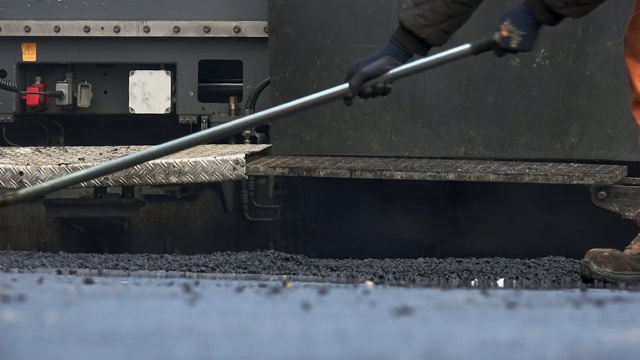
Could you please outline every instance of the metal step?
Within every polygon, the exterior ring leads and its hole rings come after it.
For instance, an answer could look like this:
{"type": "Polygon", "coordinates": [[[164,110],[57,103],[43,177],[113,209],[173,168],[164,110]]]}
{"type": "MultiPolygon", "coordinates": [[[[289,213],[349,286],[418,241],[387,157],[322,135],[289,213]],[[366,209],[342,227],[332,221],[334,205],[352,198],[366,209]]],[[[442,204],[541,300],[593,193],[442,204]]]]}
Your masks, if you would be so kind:
{"type": "MultiPolygon", "coordinates": [[[[187,184],[218,182],[232,180],[240,180],[246,178],[245,169],[247,154],[258,153],[270,147],[270,145],[202,145],[178,153],[142,164],[93,181],[82,183],[76,187],[98,187],[187,184]]],[[[28,187],[77,171],[145,149],[150,146],[103,146],[99,147],[0,147],[0,189],[16,189],[28,187]]]]}
{"type": "Polygon", "coordinates": [[[433,159],[399,158],[295,156],[254,156],[249,158],[247,165],[247,175],[284,176],[334,178],[383,179],[400,180],[459,181],[564,184],[615,184],[626,176],[628,167],[619,165],[537,162],[433,159]]]}

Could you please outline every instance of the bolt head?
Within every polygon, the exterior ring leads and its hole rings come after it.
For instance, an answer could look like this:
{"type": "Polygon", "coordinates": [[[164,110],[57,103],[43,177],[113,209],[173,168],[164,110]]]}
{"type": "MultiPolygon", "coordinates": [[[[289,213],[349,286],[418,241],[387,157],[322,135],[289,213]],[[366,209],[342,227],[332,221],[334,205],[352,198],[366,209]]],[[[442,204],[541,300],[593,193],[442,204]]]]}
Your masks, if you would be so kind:
{"type": "Polygon", "coordinates": [[[180,26],[177,25],[173,27],[173,32],[175,33],[179,33],[181,30],[180,26]]]}
{"type": "Polygon", "coordinates": [[[135,109],[134,109],[130,107],[129,109],[129,113],[134,114],[135,113],[135,109]]]}
{"type": "Polygon", "coordinates": [[[233,28],[234,33],[240,33],[242,29],[241,28],[239,25],[235,25],[233,28]]]}
{"type": "Polygon", "coordinates": [[[608,197],[608,196],[607,192],[603,191],[599,191],[597,195],[598,199],[603,200],[607,199],[608,197]]]}
{"type": "Polygon", "coordinates": [[[121,27],[119,25],[115,25],[113,29],[113,30],[115,33],[119,33],[121,31],[121,27]]]}
{"type": "Polygon", "coordinates": [[[267,26],[265,26],[263,30],[264,30],[264,32],[268,34],[269,32],[269,27],[267,26]]]}
{"type": "Polygon", "coordinates": [[[59,33],[61,31],[61,27],[59,25],[55,25],[53,29],[55,33],[59,33]]]}
{"type": "Polygon", "coordinates": [[[143,28],[143,30],[145,33],[149,33],[151,30],[150,26],[149,25],[145,25],[143,28]]]}
{"type": "Polygon", "coordinates": [[[29,32],[31,31],[31,27],[29,25],[25,25],[24,27],[24,31],[28,33],[29,32]]]}
{"type": "Polygon", "coordinates": [[[86,24],[83,28],[83,29],[85,33],[89,33],[91,31],[91,27],[87,25],[86,24]]]}
{"type": "Polygon", "coordinates": [[[171,108],[170,107],[165,109],[165,114],[167,114],[171,112],[171,108]]]}
{"type": "Polygon", "coordinates": [[[211,27],[207,25],[203,27],[203,31],[206,33],[210,33],[211,29],[211,27]]]}

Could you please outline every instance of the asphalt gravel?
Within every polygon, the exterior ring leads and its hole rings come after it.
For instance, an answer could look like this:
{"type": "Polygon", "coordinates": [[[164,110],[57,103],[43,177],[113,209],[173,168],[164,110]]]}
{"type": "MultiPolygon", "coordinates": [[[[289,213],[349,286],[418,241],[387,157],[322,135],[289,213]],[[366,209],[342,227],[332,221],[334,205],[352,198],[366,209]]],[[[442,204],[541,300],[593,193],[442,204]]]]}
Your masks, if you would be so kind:
{"type": "Polygon", "coordinates": [[[159,277],[183,277],[225,279],[258,279],[262,276],[286,276],[293,280],[340,283],[361,283],[370,281],[376,284],[433,287],[511,287],[533,289],[573,288],[582,286],[579,274],[579,260],[560,257],[549,257],[533,259],[479,258],[455,258],[441,259],[431,258],[409,259],[322,259],[271,251],[208,254],[204,255],[103,254],[49,253],[1,251],[0,256],[0,270],[25,272],[45,269],[61,274],[79,274],[126,276],[131,275],[159,277]]]}

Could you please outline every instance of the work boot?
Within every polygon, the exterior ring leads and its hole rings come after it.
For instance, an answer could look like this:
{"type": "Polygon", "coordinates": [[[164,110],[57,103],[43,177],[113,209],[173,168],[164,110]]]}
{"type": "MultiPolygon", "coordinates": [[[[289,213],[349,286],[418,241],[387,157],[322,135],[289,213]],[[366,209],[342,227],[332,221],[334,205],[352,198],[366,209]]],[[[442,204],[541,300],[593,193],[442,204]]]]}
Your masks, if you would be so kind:
{"type": "Polygon", "coordinates": [[[629,283],[640,282],[640,234],[622,251],[611,249],[592,249],[587,252],[581,263],[580,273],[584,282],[592,282],[595,280],[613,283],[629,283]]]}

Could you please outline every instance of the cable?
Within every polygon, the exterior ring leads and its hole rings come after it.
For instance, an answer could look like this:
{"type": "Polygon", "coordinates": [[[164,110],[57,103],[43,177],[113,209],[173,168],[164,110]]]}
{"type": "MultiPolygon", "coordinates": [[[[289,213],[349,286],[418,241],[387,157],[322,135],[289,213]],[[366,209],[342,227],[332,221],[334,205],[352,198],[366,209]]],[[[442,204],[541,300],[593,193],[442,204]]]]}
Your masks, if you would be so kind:
{"type": "Polygon", "coordinates": [[[23,120],[31,121],[35,123],[41,127],[44,131],[46,135],[47,139],[46,142],[46,146],[50,146],[51,144],[51,138],[50,133],[47,127],[41,122],[37,120],[33,119],[25,119],[23,120]]]}
{"type": "Polygon", "coordinates": [[[6,91],[18,93],[22,95],[42,95],[55,98],[61,99],[65,97],[65,93],[61,91],[20,91],[16,83],[12,81],[5,79],[0,79],[0,90],[4,90],[6,91]]]}
{"type": "MultiPolygon", "coordinates": [[[[24,119],[21,121],[30,121],[35,123],[42,128],[46,135],[46,146],[51,146],[51,137],[50,132],[46,126],[42,122],[35,119],[24,119]]],[[[22,147],[22,145],[19,145],[9,140],[6,134],[6,125],[3,124],[2,131],[2,135],[4,140],[8,145],[16,147],[22,147]]],[[[46,118],[40,118],[42,119],[51,121],[59,125],[63,133],[63,137],[64,135],[64,130],[60,124],[56,121],[52,119],[46,118]]],[[[63,139],[64,142],[64,137],[63,139]]]]}
{"type": "MultiPolygon", "coordinates": [[[[48,121],[56,125],[61,131],[61,144],[59,145],[64,145],[65,133],[64,127],[57,121],[51,118],[45,117],[38,117],[34,118],[28,118],[24,120],[30,120],[39,119],[48,121]]],[[[51,139],[49,137],[49,144],[51,139]]]]}
{"type": "Polygon", "coordinates": [[[9,140],[8,139],[6,133],[6,125],[3,124],[2,131],[2,135],[4,140],[8,145],[16,147],[20,147],[21,146],[14,143],[9,140]]]}

